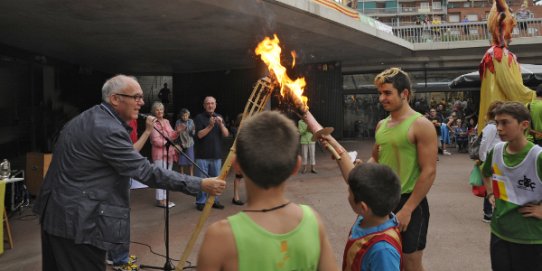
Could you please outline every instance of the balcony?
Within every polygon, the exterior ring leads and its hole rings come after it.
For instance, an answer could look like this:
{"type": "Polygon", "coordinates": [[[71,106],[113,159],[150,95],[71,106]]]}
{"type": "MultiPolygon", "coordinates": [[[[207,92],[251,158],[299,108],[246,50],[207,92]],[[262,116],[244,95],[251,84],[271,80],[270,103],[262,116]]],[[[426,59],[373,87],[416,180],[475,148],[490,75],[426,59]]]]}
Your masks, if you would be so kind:
{"type": "Polygon", "coordinates": [[[401,15],[405,15],[432,14],[445,14],[446,12],[445,8],[441,7],[442,6],[436,7],[432,6],[426,7],[400,7],[378,8],[365,8],[361,5],[358,6],[358,11],[365,15],[372,16],[388,16],[392,15],[394,16],[401,15]]]}
{"type": "MultiPolygon", "coordinates": [[[[490,40],[491,36],[487,31],[487,22],[452,23],[445,23],[438,25],[429,25],[401,26],[393,27],[393,34],[412,43],[444,42],[463,41],[490,40]]],[[[518,20],[517,25],[512,34],[514,38],[542,37],[542,18],[535,18],[537,19],[518,20]]]]}

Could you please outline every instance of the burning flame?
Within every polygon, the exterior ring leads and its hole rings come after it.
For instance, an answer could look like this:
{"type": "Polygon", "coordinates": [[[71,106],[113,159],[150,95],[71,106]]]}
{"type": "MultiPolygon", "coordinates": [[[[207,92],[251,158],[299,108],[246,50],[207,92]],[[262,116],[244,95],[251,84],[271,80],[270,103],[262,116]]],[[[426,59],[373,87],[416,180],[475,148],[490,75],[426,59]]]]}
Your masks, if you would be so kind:
{"type": "MultiPolygon", "coordinates": [[[[255,50],[256,55],[260,56],[262,60],[267,66],[269,71],[274,74],[279,84],[282,97],[294,99],[295,104],[296,107],[304,112],[308,110],[307,102],[308,98],[302,95],[306,84],[305,80],[303,77],[293,80],[286,74],[287,70],[281,63],[281,49],[279,45],[280,41],[275,33],[273,40],[266,36],[265,39],[259,43],[255,50]]],[[[294,59],[292,67],[295,65],[295,52],[292,51],[292,55],[294,59]]]]}

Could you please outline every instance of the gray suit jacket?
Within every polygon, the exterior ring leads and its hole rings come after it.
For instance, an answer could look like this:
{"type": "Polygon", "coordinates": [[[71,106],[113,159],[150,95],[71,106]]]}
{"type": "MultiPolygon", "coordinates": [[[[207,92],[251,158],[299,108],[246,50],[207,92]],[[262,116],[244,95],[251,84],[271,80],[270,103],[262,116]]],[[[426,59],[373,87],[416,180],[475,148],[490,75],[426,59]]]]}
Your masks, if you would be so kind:
{"type": "Polygon", "coordinates": [[[51,164],[46,176],[39,196],[34,205],[34,212],[39,215],[43,230],[52,235],[74,240],[75,244],[89,244],[105,250],[130,241],[130,215],[129,200],[130,178],[136,179],[149,186],[183,192],[194,196],[201,188],[201,178],[182,175],[172,171],[155,167],[135,150],[129,136],[130,127],[124,122],[108,104],[103,103],[87,110],[68,122],[62,130],[54,151],[51,164]]]}

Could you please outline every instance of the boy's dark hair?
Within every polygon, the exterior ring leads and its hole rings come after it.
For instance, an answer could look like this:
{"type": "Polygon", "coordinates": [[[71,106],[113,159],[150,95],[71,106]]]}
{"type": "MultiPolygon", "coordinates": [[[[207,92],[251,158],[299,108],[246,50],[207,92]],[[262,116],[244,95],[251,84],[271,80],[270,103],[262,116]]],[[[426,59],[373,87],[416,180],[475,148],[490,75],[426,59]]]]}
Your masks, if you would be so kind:
{"type": "Polygon", "coordinates": [[[258,114],[243,121],[243,123],[237,137],[236,148],[237,160],[245,175],[254,183],[261,188],[266,189],[280,185],[292,174],[298,158],[299,138],[298,130],[293,121],[287,118],[278,112],[270,111],[266,111],[258,114]]]}
{"type": "Polygon", "coordinates": [[[487,121],[494,120],[495,118],[496,113],[496,109],[502,105],[504,103],[501,101],[493,101],[489,106],[487,111],[486,116],[487,121]]]}
{"type": "Polygon", "coordinates": [[[536,89],[536,96],[538,97],[542,97],[542,82],[541,85],[540,83],[536,89]]]}
{"type": "Polygon", "coordinates": [[[495,115],[497,115],[506,114],[511,116],[519,122],[526,121],[531,121],[531,117],[529,111],[526,106],[518,102],[514,102],[510,101],[509,102],[505,102],[500,106],[495,109],[495,115]]]}
{"type": "Polygon", "coordinates": [[[397,206],[400,200],[401,188],[399,179],[392,169],[385,165],[373,163],[364,163],[355,167],[350,173],[348,179],[348,185],[353,194],[355,203],[358,203],[362,201],[365,202],[375,215],[381,217],[389,215],[397,206]]]}
{"type": "Polygon", "coordinates": [[[374,84],[378,87],[384,84],[389,83],[393,85],[393,87],[397,89],[399,93],[403,92],[406,88],[409,92],[407,100],[411,100],[410,99],[413,93],[411,86],[411,82],[409,77],[407,73],[403,71],[399,68],[394,67],[383,71],[374,78],[374,84]]]}

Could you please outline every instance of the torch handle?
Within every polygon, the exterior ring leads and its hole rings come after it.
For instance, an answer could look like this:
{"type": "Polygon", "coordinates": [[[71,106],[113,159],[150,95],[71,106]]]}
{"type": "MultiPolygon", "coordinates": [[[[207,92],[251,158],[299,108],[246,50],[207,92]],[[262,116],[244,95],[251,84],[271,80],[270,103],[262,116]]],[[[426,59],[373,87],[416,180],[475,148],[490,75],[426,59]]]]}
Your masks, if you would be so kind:
{"type": "MultiPolygon", "coordinates": [[[[334,128],[330,127],[326,127],[324,128],[319,130],[315,132],[313,136],[313,140],[317,140],[321,135],[329,135],[333,132],[334,128]]],[[[336,160],[340,160],[341,158],[341,157],[337,152],[334,147],[328,144],[324,144],[326,145],[326,148],[332,155],[336,160]]]]}
{"type": "MultiPolygon", "coordinates": [[[[243,125],[243,120],[260,112],[264,109],[270,98],[272,91],[272,85],[268,77],[258,80],[245,107],[238,131],[240,131],[243,125]]],[[[211,211],[212,206],[215,201],[215,196],[209,195],[205,204],[204,208],[196,226],[183,252],[175,270],[179,271],[183,270],[186,262],[191,253],[197,239],[211,211]]],[[[236,151],[236,139],[235,139],[220,172],[218,179],[225,180],[233,162],[233,158],[236,151]]]]}
{"type": "Polygon", "coordinates": [[[336,160],[340,160],[341,158],[341,157],[337,152],[333,146],[332,148],[332,146],[328,144],[327,143],[326,148],[332,155],[336,160]]]}

